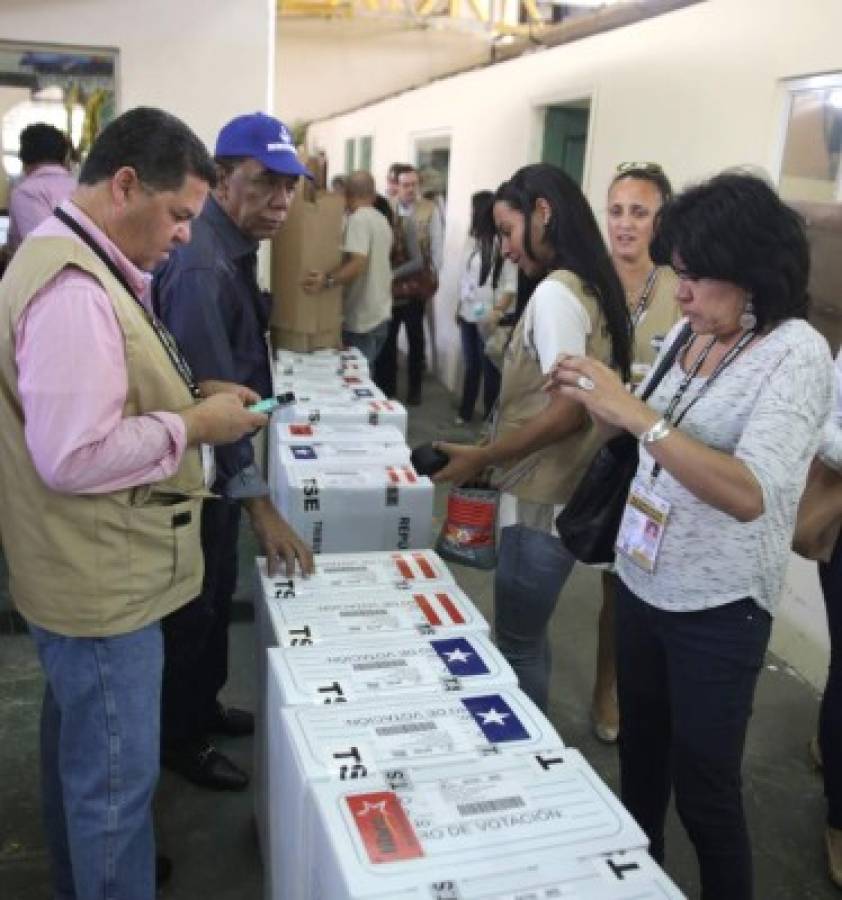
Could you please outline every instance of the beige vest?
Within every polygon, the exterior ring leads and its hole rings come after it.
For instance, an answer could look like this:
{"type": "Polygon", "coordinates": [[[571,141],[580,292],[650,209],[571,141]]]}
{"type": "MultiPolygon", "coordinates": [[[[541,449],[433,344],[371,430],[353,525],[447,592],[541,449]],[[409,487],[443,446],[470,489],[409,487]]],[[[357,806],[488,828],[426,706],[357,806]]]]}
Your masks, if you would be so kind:
{"type": "MultiPolygon", "coordinates": [[[[546,504],[565,504],[599,445],[598,436],[589,418],[581,428],[550,445],[504,467],[501,479],[501,488],[523,500],[546,504]]],[[[499,412],[496,435],[502,437],[521,428],[526,422],[542,412],[549,402],[549,397],[542,389],[546,379],[536,355],[524,345],[524,324],[526,317],[522,314],[506,350],[502,375],[499,412]]],[[[586,344],[586,355],[610,365],[611,345],[596,298],[586,292],[579,277],[568,271],[558,270],[546,276],[565,285],[576,295],[588,314],[592,328],[586,344]]]]}
{"type": "Polygon", "coordinates": [[[102,494],[63,495],[46,487],[34,467],[24,439],[24,417],[18,392],[15,353],[15,327],[34,295],[68,265],[92,274],[108,294],[124,337],[128,385],[123,417],[154,411],[178,411],[194,402],[139,306],[89,248],[72,238],[46,237],[29,239],[17,252],[0,284],[0,531],[9,568],[11,597],[24,617],[42,627],[68,636],[107,636],[133,631],[163,617],[199,593],[203,571],[198,532],[201,497],[206,495],[198,450],[188,448],[175,475],[154,485],[102,494]]]}
{"type": "MultiPolygon", "coordinates": [[[[414,204],[413,220],[415,224],[418,243],[426,268],[433,270],[432,260],[431,223],[435,208],[435,203],[420,196],[414,204]]],[[[395,215],[395,222],[399,223],[398,203],[395,199],[392,204],[392,208],[395,215]]],[[[405,261],[405,258],[397,260],[396,264],[405,261]]]]}
{"type": "Polygon", "coordinates": [[[673,326],[683,316],[676,299],[678,279],[670,267],[658,267],[646,312],[643,318],[635,329],[633,344],[633,363],[651,366],[654,362],[658,352],[652,344],[653,337],[663,339],[673,326]]]}

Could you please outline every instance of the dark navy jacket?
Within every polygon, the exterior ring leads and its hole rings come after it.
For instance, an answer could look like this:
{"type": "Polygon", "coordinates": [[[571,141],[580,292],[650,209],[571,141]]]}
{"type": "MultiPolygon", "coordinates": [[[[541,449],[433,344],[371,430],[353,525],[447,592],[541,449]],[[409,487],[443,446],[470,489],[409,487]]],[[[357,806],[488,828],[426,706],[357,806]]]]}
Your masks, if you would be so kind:
{"type": "MultiPolygon", "coordinates": [[[[175,248],[169,259],[154,273],[153,300],[157,313],[175,337],[192,369],[196,380],[219,379],[249,386],[262,397],[271,396],[272,386],[265,336],[268,326],[270,300],[259,290],[256,278],[256,260],[257,242],[244,235],[210,195],[202,212],[193,223],[191,242],[175,248]]],[[[217,478],[215,489],[236,496],[237,488],[225,489],[237,483],[241,486],[239,496],[257,496],[268,491],[256,472],[251,441],[247,436],[236,443],[216,448],[217,478]]]]}

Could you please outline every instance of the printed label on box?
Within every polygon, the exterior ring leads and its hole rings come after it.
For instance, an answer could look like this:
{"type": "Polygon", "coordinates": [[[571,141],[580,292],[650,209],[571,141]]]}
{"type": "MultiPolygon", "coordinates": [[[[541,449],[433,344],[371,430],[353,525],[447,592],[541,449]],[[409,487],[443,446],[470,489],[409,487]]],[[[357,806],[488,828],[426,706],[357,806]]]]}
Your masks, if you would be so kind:
{"type": "Polygon", "coordinates": [[[422,858],[424,853],[412,827],[395,793],[386,791],[347,796],[345,800],[356,825],[370,861],[375,864],[388,863],[422,858]]]}

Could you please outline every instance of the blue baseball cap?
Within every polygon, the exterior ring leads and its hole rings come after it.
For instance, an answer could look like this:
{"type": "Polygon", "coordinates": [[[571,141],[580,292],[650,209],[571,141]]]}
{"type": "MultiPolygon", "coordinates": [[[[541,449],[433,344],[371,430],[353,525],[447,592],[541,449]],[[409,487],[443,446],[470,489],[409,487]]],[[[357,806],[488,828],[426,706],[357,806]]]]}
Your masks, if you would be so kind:
{"type": "Polygon", "coordinates": [[[313,174],[299,161],[290,131],[280,120],[260,112],[251,114],[241,115],[228,122],[218,134],[215,150],[215,157],[250,157],[256,159],[271,171],[282,175],[301,176],[313,180],[313,174]]]}

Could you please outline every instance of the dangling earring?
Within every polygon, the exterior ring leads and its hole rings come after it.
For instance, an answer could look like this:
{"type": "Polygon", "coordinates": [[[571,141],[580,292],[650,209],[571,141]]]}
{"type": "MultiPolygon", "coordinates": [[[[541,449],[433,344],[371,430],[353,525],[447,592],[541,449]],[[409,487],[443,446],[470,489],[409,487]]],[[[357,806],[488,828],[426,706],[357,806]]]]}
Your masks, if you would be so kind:
{"type": "Polygon", "coordinates": [[[757,326],[757,318],[755,314],[753,304],[750,296],[746,303],[745,307],[740,317],[739,322],[741,328],[745,331],[753,331],[757,326]]]}

